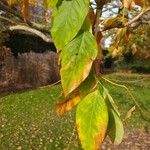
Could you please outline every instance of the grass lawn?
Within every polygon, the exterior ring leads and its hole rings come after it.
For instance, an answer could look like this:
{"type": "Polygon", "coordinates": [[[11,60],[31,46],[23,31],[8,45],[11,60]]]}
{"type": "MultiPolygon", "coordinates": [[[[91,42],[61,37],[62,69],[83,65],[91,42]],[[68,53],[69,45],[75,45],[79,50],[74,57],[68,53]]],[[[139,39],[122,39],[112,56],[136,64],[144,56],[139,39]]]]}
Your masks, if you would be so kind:
{"type": "MultiPolygon", "coordinates": [[[[20,150],[24,149],[26,150],[30,149],[35,150],[47,150],[80,150],[80,145],[78,141],[76,132],[74,126],[75,111],[70,112],[66,113],[63,117],[59,117],[55,112],[55,107],[56,101],[61,92],[61,88],[58,84],[57,86],[49,88],[38,89],[28,92],[10,95],[5,97],[0,98],[0,150],[20,150]]],[[[126,74],[120,74],[118,73],[105,76],[108,78],[116,81],[127,86],[133,94],[137,101],[148,116],[148,108],[150,108],[150,80],[148,75],[126,74]]],[[[125,89],[111,85],[105,82],[105,85],[109,90],[117,104],[122,115],[122,118],[125,117],[125,114],[134,104],[130,97],[128,95],[125,89]]],[[[142,118],[137,108],[134,113],[125,125],[127,130],[138,129],[143,130],[141,129],[148,128],[149,123],[142,118]]]]}

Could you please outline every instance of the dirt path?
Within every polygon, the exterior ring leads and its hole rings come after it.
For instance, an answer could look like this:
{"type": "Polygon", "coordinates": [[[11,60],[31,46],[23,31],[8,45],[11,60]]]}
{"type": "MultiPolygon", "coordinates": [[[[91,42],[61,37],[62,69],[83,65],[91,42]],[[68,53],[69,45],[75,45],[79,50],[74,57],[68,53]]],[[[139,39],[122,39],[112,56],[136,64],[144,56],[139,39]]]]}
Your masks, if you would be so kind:
{"type": "Polygon", "coordinates": [[[150,132],[146,133],[148,132],[136,131],[131,131],[129,132],[127,133],[129,134],[126,134],[124,139],[122,143],[121,144],[117,146],[113,146],[108,138],[104,143],[102,147],[102,150],[150,150],[150,132]]]}

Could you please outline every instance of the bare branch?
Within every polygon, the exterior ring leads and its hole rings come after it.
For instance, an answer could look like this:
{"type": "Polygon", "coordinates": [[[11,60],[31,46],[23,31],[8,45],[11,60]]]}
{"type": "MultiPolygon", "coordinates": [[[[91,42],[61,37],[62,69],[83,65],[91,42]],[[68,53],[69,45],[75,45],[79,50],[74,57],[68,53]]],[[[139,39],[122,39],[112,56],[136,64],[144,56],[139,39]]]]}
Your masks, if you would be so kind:
{"type": "Polygon", "coordinates": [[[141,11],[141,13],[140,13],[128,22],[124,25],[127,26],[128,26],[140,19],[143,15],[149,11],[150,11],[150,7],[149,7],[145,10],[141,11]]]}
{"type": "Polygon", "coordinates": [[[132,24],[133,26],[130,28],[135,28],[141,24],[145,23],[141,21],[141,19],[144,15],[145,14],[150,11],[150,7],[148,7],[148,8],[142,11],[136,16],[130,20],[125,24],[122,23],[124,22],[117,20],[114,22],[112,23],[114,24],[110,24],[112,25],[106,28],[104,25],[104,28],[101,30],[104,31],[114,28],[123,28],[128,26],[132,24]]]}

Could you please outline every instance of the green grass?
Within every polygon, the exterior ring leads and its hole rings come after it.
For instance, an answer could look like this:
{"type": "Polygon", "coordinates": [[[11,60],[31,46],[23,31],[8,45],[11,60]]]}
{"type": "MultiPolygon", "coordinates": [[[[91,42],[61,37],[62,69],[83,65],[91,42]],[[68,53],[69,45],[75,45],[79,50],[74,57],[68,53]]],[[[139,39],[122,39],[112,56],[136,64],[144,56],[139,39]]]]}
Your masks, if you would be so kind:
{"type": "MultiPolygon", "coordinates": [[[[68,113],[62,118],[56,115],[55,110],[55,106],[57,98],[60,94],[61,90],[60,86],[54,86],[56,87],[34,90],[35,91],[26,92],[19,94],[10,95],[6,97],[0,99],[0,119],[1,117],[0,124],[1,128],[0,129],[0,150],[15,150],[20,148],[27,149],[48,149],[53,150],[58,149],[62,150],[64,148],[68,146],[69,139],[72,135],[74,121],[73,123],[73,113],[68,113]]],[[[78,145],[76,143],[71,145],[75,149],[78,145]]]]}
{"type": "MultiPolygon", "coordinates": [[[[0,150],[10,150],[23,149],[27,150],[29,149],[40,150],[38,149],[45,150],[45,149],[52,150],[62,150],[66,148],[73,150],[80,150],[80,148],[76,132],[74,128],[75,113],[75,109],[71,112],[66,113],[63,117],[59,117],[55,112],[55,105],[59,96],[61,92],[60,86],[55,86],[55,87],[39,89],[28,92],[14,94],[4,97],[0,98],[0,150]]],[[[134,74],[130,75],[126,74],[111,74],[113,75],[105,76],[111,79],[123,81],[121,84],[127,85],[144,111],[148,114],[148,108],[150,108],[150,81],[148,80],[148,76],[134,74]],[[138,81],[131,82],[136,79],[138,81]]],[[[133,101],[131,99],[128,95],[125,89],[118,87],[105,83],[105,86],[109,89],[121,112],[123,118],[128,110],[134,105],[133,101]]],[[[143,119],[139,112],[137,108],[136,111],[131,117],[126,124],[126,129],[142,129],[148,126],[148,122],[143,119]]]]}

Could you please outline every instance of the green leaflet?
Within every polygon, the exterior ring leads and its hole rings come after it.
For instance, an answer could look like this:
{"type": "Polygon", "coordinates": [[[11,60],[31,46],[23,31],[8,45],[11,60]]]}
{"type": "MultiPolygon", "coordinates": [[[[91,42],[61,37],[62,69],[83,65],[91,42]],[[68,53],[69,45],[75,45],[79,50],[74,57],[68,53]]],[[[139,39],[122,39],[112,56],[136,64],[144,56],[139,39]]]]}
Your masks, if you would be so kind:
{"type": "Polygon", "coordinates": [[[109,135],[111,139],[114,144],[120,144],[123,138],[124,134],[124,130],[122,122],[117,114],[114,110],[115,109],[109,108],[109,122],[108,131],[108,135],[109,135]]]}
{"type": "Polygon", "coordinates": [[[44,3],[46,7],[51,8],[55,7],[57,3],[59,0],[44,0],[44,3]]]}
{"type": "Polygon", "coordinates": [[[95,90],[95,91],[87,95],[79,104],[77,108],[76,115],[76,120],[77,128],[79,136],[82,146],[84,150],[98,150],[100,147],[100,145],[104,139],[107,128],[108,120],[108,114],[107,107],[105,101],[99,91],[100,90],[95,90]]]}
{"type": "MultiPolygon", "coordinates": [[[[81,30],[88,31],[90,31],[91,26],[92,28],[88,15],[85,19],[81,28],[81,30]]],[[[92,33],[92,32],[91,31],[91,33],[92,33]]]]}
{"type": "Polygon", "coordinates": [[[113,99],[106,88],[100,83],[99,88],[99,90],[103,96],[103,97],[105,100],[107,104],[109,115],[109,120],[107,132],[108,132],[107,134],[109,135],[111,139],[114,144],[120,144],[123,138],[124,132],[124,130],[122,122],[120,119],[120,114],[118,110],[117,106],[114,101],[113,99]]]}
{"type": "Polygon", "coordinates": [[[54,18],[51,31],[52,35],[52,37],[56,46],[58,50],[62,50],[67,43],[68,45],[68,41],[69,42],[76,36],[80,29],[87,15],[89,7],[89,0],[64,0],[58,9],[59,10],[55,10],[54,14],[54,18]]]}
{"type": "Polygon", "coordinates": [[[80,95],[81,99],[82,99],[90,93],[94,91],[95,91],[95,90],[97,86],[97,82],[95,78],[95,74],[93,68],[88,76],[84,81],[85,82],[82,82],[79,88],[80,95]]]}
{"type": "Polygon", "coordinates": [[[103,86],[103,95],[104,99],[106,99],[107,104],[111,107],[112,107],[114,111],[118,114],[119,117],[120,115],[120,114],[118,110],[118,108],[113,99],[106,88],[103,86]]]}
{"type": "Polygon", "coordinates": [[[120,114],[118,110],[117,105],[115,103],[113,99],[106,88],[103,85],[103,96],[106,101],[108,109],[109,115],[108,133],[108,135],[109,135],[111,139],[114,144],[120,144],[123,138],[124,132],[124,130],[122,122],[120,119],[120,114]]]}
{"type": "Polygon", "coordinates": [[[61,70],[60,70],[62,85],[64,92],[65,96],[72,92],[75,89],[80,85],[80,83],[84,81],[89,74],[90,70],[91,70],[92,64],[95,59],[97,55],[98,50],[96,42],[94,37],[91,33],[87,31],[78,35],[77,37],[68,44],[64,48],[62,52],[60,57],[61,63],[61,70]]]}

